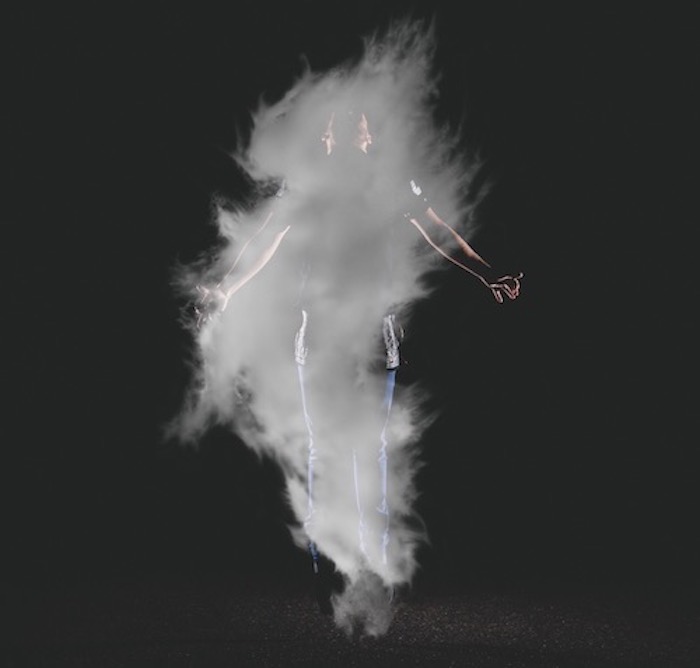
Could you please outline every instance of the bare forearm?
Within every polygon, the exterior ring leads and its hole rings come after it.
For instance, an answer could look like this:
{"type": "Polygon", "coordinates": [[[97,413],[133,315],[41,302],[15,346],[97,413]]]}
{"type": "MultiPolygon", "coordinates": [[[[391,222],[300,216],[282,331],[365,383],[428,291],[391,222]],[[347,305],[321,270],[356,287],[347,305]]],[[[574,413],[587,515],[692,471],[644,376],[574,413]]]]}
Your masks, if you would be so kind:
{"type": "Polygon", "coordinates": [[[436,224],[447,228],[458,243],[466,257],[460,261],[453,257],[437,244],[426,230],[415,217],[409,216],[408,220],[417,228],[429,245],[448,261],[479,280],[483,285],[489,289],[498,303],[503,303],[505,294],[510,300],[517,298],[520,292],[520,282],[523,273],[514,276],[508,275],[499,275],[495,273],[490,264],[483,260],[459,234],[437,216],[432,209],[428,208],[426,212],[426,217],[436,224]]]}
{"type": "Polygon", "coordinates": [[[275,235],[273,241],[257,259],[244,275],[240,277],[231,285],[224,290],[225,300],[226,305],[230,297],[238,291],[265,267],[274,255],[287,232],[292,227],[288,225],[287,227],[275,235]]]}
{"type": "Polygon", "coordinates": [[[482,264],[486,267],[491,267],[491,265],[486,261],[468,244],[464,238],[455,231],[452,227],[439,217],[431,207],[428,207],[425,214],[427,218],[437,225],[446,228],[452,236],[457,242],[460,248],[466,256],[482,264]]]}
{"type": "MultiPolygon", "coordinates": [[[[435,243],[425,229],[414,217],[410,217],[409,220],[418,230],[431,247],[439,253],[444,258],[456,266],[470,274],[488,286],[488,282],[486,280],[480,273],[446,253],[439,245],[435,243]]],[[[490,266],[480,258],[479,259],[486,267],[490,266]]]]}

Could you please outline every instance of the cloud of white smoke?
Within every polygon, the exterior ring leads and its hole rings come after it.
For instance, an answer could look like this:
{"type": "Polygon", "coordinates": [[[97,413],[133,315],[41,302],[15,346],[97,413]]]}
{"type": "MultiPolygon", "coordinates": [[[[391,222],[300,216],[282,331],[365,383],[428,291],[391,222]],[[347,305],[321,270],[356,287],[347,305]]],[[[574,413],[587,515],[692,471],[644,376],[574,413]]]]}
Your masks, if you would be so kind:
{"type": "MultiPolygon", "coordinates": [[[[391,618],[390,605],[379,605],[380,589],[411,582],[416,569],[416,549],[425,538],[413,518],[418,442],[428,421],[415,394],[402,387],[388,413],[383,318],[392,313],[408,331],[412,305],[429,294],[426,273],[446,263],[426,242],[404,214],[425,212],[424,195],[441,217],[457,227],[471,216],[466,197],[475,168],[457,149],[457,137],[436,125],[434,110],[437,92],[432,28],[405,20],[366,40],[362,58],[326,73],[305,72],[282,99],[253,111],[251,136],[235,158],[255,182],[284,184],[284,192],[233,211],[220,209],[218,219],[221,243],[205,266],[185,267],[177,279],[194,298],[196,285],[220,285],[224,292],[250,271],[276,238],[282,242],[266,266],[231,296],[224,311],[194,330],[197,364],[191,394],[175,425],[181,439],[193,440],[213,423],[227,423],[253,450],[277,460],[285,474],[289,500],[299,523],[292,531],[302,548],[312,540],[348,580],[346,591],[335,600],[336,620],[346,628],[358,619],[368,633],[383,634],[391,618]],[[383,433],[386,440],[389,543],[384,556],[381,543],[386,527],[380,457],[383,433]],[[302,323],[302,310],[308,316],[303,343],[308,351],[303,367],[295,357],[295,338],[302,323]],[[364,113],[372,141],[365,153],[352,144],[364,113]],[[329,156],[322,138],[332,117],[336,144],[329,156]],[[309,485],[310,438],[313,457],[312,491],[309,485]],[[417,197],[410,187],[413,179],[424,193],[417,197]]],[[[433,228],[430,233],[448,250],[453,238],[433,228]]]]}

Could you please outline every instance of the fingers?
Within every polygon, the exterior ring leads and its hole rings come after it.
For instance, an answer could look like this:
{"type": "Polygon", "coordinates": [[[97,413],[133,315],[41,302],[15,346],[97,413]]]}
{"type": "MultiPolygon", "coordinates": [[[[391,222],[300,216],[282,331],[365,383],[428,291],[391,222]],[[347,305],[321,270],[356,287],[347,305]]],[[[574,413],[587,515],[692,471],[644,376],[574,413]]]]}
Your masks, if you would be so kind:
{"type": "Polygon", "coordinates": [[[520,282],[518,278],[509,276],[504,276],[498,280],[498,282],[489,285],[489,286],[496,301],[501,305],[504,301],[502,292],[511,300],[515,300],[520,295],[520,282]],[[512,281],[514,284],[512,288],[506,281],[512,281]]]}
{"type": "Polygon", "coordinates": [[[519,283],[517,280],[514,287],[512,289],[509,285],[504,285],[504,289],[509,298],[512,300],[516,299],[519,294],[519,283]]]}
{"type": "Polygon", "coordinates": [[[520,293],[520,279],[523,275],[522,272],[515,277],[508,275],[502,277],[498,280],[497,285],[506,292],[507,296],[512,300],[516,299],[520,293]],[[508,284],[513,283],[513,287],[508,284]]]}
{"type": "MultiPolygon", "coordinates": [[[[515,284],[511,291],[512,293],[512,297],[510,298],[514,299],[519,296],[520,292],[520,281],[517,277],[513,279],[515,284]]],[[[522,277],[522,274],[519,275],[522,277]]]]}

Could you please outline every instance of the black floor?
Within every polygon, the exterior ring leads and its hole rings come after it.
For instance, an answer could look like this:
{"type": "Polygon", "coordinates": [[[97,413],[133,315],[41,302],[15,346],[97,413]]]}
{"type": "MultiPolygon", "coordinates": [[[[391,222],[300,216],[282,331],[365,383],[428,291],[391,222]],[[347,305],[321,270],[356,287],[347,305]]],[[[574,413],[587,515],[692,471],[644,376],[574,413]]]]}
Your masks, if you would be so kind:
{"type": "Polygon", "coordinates": [[[380,638],[361,637],[349,638],[335,626],[332,616],[320,614],[308,577],[293,582],[277,574],[264,579],[257,575],[245,582],[233,575],[140,575],[44,583],[17,583],[4,589],[5,619],[0,664],[3,668],[37,667],[106,668],[121,666],[178,668],[188,666],[443,666],[549,668],[694,668],[700,665],[700,608],[695,590],[655,585],[533,584],[462,584],[457,591],[443,582],[420,582],[398,602],[389,632],[380,638]]]}

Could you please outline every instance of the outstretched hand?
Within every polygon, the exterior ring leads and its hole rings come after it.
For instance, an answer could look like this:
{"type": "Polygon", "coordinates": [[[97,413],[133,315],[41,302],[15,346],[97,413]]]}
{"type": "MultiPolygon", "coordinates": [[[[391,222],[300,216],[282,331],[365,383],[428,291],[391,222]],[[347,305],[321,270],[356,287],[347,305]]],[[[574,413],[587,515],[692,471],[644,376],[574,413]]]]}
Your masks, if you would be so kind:
{"type": "Polygon", "coordinates": [[[491,291],[495,299],[499,303],[503,303],[504,299],[503,295],[507,296],[510,300],[514,300],[520,295],[520,282],[523,277],[523,273],[521,272],[515,276],[505,275],[499,278],[494,283],[487,283],[487,285],[491,291]]]}
{"type": "Polygon", "coordinates": [[[207,322],[211,320],[214,316],[223,311],[226,307],[228,299],[225,293],[219,287],[209,288],[197,284],[196,289],[199,296],[195,302],[194,306],[194,310],[196,318],[196,327],[199,329],[207,322]]]}

